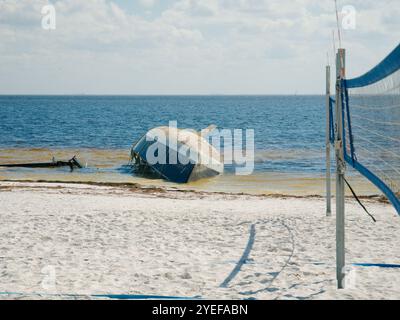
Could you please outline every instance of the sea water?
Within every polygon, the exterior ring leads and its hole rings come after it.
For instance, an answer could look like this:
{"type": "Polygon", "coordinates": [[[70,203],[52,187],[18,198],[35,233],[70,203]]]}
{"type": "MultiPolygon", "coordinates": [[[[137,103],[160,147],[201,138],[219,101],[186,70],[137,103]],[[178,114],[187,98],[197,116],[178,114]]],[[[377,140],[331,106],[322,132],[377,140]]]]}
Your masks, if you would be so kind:
{"type": "MultiPolygon", "coordinates": [[[[325,167],[325,96],[319,96],[0,96],[0,163],[11,163],[52,161],[53,156],[64,161],[76,155],[87,168],[71,173],[68,168],[50,169],[0,169],[0,180],[86,181],[101,182],[127,182],[204,190],[253,193],[280,193],[323,194],[325,167]],[[234,166],[227,165],[223,176],[183,186],[178,186],[157,180],[150,180],[135,176],[123,166],[128,163],[130,147],[151,128],[168,125],[170,121],[177,121],[179,128],[191,128],[200,130],[214,124],[220,129],[253,129],[255,136],[255,170],[250,176],[236,176],[234,166]]],[[[363,191],[370,191],[369,187],[363,186],[363,191]]]]}

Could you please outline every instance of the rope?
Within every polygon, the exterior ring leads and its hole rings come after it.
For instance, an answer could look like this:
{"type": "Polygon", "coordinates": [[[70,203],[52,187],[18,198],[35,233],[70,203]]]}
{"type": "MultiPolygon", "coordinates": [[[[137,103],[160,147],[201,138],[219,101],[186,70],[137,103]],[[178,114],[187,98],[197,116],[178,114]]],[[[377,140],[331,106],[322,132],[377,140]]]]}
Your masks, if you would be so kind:
{"type": "Polygon", "coordinates": [[[339,47],[341,48],[341,32],[339,20],[339,15],[338,11],[337,0],[335,0],[335,5],[336,17],[337,27],[339,43],[339,47]]]}
{"type": "Polygon", "coordinates": [[[344,178],[344,179],[346,183],[356,200],[364,210],[371,218],[376,224],[377,221],[372,214],[369,213],[369,212],[366,208],[362,203],[353,189],[348,181],[344,178]]]}

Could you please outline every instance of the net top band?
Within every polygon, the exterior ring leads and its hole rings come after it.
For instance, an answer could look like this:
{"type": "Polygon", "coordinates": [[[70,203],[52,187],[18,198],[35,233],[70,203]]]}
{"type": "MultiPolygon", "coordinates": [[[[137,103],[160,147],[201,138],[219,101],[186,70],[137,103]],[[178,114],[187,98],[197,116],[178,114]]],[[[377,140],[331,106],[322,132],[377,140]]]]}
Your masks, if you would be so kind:
{"type": "Polygon", "coordinates": [[[367,86],[375,83],[389,76],[395,72],[400,69],[400,43],[385,59],[372,69],[363,75],[359,77],[351,79],[345,81],[346,88],[355,88],[367,86]]]}

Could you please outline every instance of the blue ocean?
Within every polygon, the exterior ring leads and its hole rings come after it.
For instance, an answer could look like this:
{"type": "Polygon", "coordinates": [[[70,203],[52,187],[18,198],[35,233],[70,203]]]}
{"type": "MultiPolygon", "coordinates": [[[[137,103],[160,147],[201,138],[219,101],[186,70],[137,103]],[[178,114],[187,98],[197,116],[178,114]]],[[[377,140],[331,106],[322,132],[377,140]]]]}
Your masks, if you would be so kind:
{"type": "MultiPolygon", "coordinates": [[[[240,178],[246,190],[265,185],[262,191],[271,190],[271,181],[275,178],[280,181],[293,176],[316,179],[323,177],[325,170],[325,96],[320,96],[0,96],[0,163],[17,163],[23,161],[46,161],[52,157],[65,158],[77,154],[82,162],[87,164],[87,168],[79,176],[62,171],[40,171],[9,169],[0,171],[0,178],[6,180],[22,179],[91,180],[124,181],[134,178],[125,174],[120,167],[128,162],[130,146],[151,128],[168,125],[169,121],[178,121],[178,128],[191,128],[200,130],[213,124],[222,129],[254,129],[255,137],[255,169],[252,176],[240,178]]],[[[232,181],[224,181],[233,175],[233,169],[227,166],[225,176],[221,178],[225,187],[236,184],[233,181],[238,178],[231,177],[232,181]]]]}

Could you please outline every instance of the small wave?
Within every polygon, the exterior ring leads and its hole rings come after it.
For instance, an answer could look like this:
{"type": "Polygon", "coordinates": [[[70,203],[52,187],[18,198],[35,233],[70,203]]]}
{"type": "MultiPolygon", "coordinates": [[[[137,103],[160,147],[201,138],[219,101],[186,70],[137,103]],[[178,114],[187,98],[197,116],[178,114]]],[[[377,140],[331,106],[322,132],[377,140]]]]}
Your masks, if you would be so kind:
{"type": "MultiPolygon", "coordinates": [[[[285,161],[308,160],[319,160],[323,159],[324,155],[324,151],[321,149],[273,149],[269,150],[255,150],[254,155],[254,163],[263,163],[271,161],[285,161]]],[[[233,153],[231,149],[222,149],[221,152],[223,159],[232,158],[233,153]]],[[[240,150],[243,156],[248,158],[245,150],[240,150]]]]}
{"type": "Polygon", "coordinates": [[[270,161],[286,161],[307,160],[314,160],[323,158],[323,150],[299,150],[293,149],[291,150],[257,150],[254,157],[255,163],[264,163],[270,161]]]}

